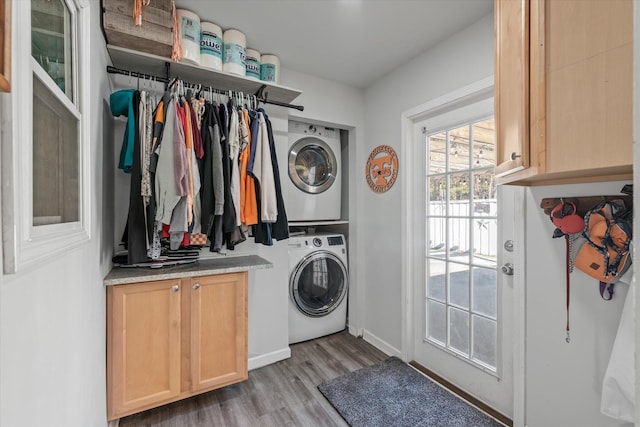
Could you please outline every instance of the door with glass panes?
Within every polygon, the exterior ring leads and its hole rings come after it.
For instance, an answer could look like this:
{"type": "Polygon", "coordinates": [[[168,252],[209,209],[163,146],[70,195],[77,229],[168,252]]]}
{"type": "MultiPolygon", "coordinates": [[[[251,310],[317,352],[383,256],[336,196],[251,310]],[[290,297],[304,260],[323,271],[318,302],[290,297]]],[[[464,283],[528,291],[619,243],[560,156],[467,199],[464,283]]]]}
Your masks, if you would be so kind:
{"type": "Polygon", "coordinates": [[[424,252],[416,255],[416,264],[421,265],[414,289],[414,360],[505,415],[513,416],[513,377],[511,315],[512,288],[508,284],[509,279],[499,268],[513,254],[505,253],[501,240],[512,240],[514,220],[509,188],[496,187],[494,175],[496,152],[493,112],[493,99],[489,98],[445,112],[416,123],[414,131],[418,143],[424,144],[424,166],[421,171],[424,177],[421,192],[426,203],[421,203],[424,221],[418,231],[424,239],[424,252]]]}

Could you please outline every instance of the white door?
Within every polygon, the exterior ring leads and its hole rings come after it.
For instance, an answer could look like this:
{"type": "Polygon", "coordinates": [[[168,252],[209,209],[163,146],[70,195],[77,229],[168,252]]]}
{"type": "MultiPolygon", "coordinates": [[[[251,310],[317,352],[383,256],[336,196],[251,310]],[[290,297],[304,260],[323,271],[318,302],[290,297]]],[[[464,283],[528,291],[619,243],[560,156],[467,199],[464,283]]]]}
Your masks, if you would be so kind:
{"type": "Polygon", "coordinates": [[[424,366],[508,417],[513,417],[513,348],[512,325],[513,277],[502,272],[502,264],[514,263],[514,253],[506,251],[504,242],[514,238],[513,188],[496,186],[494,176],[496,152],[493,113],[493,97],[462,105],[415,123],[416,144],[422,144],[423,161],[421,185],[416,188],[420,201],[413,236],[423,243],[414,254],[415,278],[413,293],[413,360],[424,366]]]}

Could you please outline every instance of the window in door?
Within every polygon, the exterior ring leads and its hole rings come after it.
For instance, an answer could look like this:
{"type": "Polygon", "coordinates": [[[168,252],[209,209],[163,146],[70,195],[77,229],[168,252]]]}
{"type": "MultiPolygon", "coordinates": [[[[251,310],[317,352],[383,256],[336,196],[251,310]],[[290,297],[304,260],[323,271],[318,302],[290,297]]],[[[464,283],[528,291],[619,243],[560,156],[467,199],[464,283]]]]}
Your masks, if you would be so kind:
{"type": "Polygon", "coordinates": [[[494,177],[495,157],[495,139],[494,118],[488,118],[429,134],[426,138],[427,146],[426,197],[427,203],[426,228],[426,340],[489,371],[496,372],[498,339],[497,286],[497,195],[494,177]]]}

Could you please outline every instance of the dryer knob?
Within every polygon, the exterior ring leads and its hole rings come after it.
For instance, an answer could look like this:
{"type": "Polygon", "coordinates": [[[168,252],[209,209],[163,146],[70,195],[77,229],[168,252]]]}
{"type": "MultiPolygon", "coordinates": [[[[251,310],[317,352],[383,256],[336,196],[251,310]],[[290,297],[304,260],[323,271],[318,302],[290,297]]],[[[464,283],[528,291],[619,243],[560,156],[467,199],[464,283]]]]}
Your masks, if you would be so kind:
{"type": "Polygon", "coordinates": [[[317,247],[321,247],[322,246],[322,242],[321,239],[316,237],[316,238],[313,239],[313,245],[317,247]]]}

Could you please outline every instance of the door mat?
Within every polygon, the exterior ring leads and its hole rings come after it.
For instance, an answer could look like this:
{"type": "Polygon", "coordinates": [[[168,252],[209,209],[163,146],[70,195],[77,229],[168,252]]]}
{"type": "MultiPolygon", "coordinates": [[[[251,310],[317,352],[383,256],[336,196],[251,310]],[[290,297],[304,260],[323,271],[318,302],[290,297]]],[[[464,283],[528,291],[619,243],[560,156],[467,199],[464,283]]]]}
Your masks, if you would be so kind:
{"type": "Polygon", "coordinates": [[[363,368],[321,383],[318,388],[351,427],[394,426],[429,427],[502,427],[503,425],[430,380],[396,357],[390,357],[379,364],[363,368]]]}

